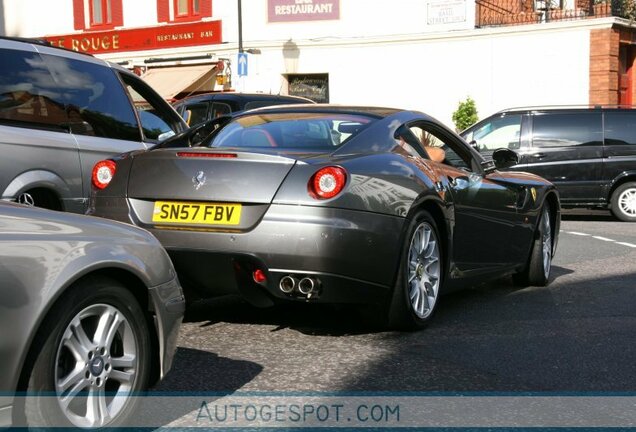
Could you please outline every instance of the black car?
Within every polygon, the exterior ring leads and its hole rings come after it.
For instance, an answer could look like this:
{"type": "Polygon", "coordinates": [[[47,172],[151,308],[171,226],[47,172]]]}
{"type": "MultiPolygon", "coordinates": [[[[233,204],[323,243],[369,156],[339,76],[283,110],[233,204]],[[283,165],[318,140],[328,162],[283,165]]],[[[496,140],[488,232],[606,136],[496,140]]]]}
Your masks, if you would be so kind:
{"type": "Polygon", "coordinates": [[[284,95],[276,95],[256,93],[231,93],[211,93],[201,94],[183,99],[173,104],[173,106],[182,117],[187,121],[190,126],[194,126],[204,122],[221,116],[240,111],[274,105],[291,104],[299,104],[314,103],[309,99],[300,97],[284,95]]]}
{"type": "Polygon", "coordinates": [[[518,284],[547,285],[558,237],[560,216],[559,198],[554,185],[533,174],[501,171],[518,160],[514,152],[505,148],[495,153],[493,162],[487,162],[461,138],[424,113],[394,109],[306,104],[256,109],[216,120],[223,124],[194,147],[165,147],[123,155],[96,165],[91,213],[148,228],[168,250],[190,301],[196,294],[204,296],[238,293],[256,306],[268,306],[276,301],[371,304],[381,307],[377,315],[393,327],[420,327],[430,320],[441,292],[513,273],[518,284]]]}
{"type": "Polygon", "coordinates": [[[534,108],[512,109],[499,112],[472,126],[460,134],[487,158],[495,149],[504,148],[515,150],[520,156],[519,163],[510,169],[535,173],[554,183],[559,189],[563,207],[609,208],[619,220],[636,222],[636,109],[613,107],[549,108],[534,108]]]}

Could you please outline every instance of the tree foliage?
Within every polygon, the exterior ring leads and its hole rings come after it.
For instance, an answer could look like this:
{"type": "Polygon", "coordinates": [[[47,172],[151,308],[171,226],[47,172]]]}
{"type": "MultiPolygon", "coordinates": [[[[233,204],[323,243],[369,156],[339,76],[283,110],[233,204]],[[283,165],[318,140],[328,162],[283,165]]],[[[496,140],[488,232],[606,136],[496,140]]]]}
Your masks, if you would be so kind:
{"type": "Polygon", "coordinates": [[[453,113],[452,118],[455,125],[457,131],[462,131],[478,121],[478,113],[475,102],[471,97],[467,97],[465,101],[459,103],[457,110],[453,113]]]}

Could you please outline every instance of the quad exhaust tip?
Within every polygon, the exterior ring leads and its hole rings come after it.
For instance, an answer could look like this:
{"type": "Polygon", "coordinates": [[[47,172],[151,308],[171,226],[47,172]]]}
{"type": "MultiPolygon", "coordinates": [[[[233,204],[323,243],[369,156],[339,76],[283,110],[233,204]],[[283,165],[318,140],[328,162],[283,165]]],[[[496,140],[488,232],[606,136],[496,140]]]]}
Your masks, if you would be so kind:
{"type": "Polygon", "coordinates": [[[295,289],[298,284],[298,283],[297,279],[289,275],[282,278],[281,279],[279,285],[280,290],[284,293],[289,294],[295,289]]]}
{"type": "Polygon", "coordinates": [[[297,277],[293,275],[286,275],[280,279],[279,288],[283,293],[288,294],[296,293],[308,298],[318,293],[320,286],[320,282],[316,277],[306,276],[297,277]]]}
{"type": "Polygon", "coordinates": [[[298,289],[301,294],[306,295],[310,294],[311,293],[316,289],[317,283],[314,279],[309,277],[304,277],[306,278],[301,279],[298,285],[298,289]]]}

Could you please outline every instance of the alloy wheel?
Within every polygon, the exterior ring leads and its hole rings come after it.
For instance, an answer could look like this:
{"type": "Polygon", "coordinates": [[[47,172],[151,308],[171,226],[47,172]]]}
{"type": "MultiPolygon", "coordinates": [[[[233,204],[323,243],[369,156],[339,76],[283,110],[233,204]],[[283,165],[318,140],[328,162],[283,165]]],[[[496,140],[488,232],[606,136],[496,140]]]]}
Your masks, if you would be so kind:
{"type": "Polygon", "coordinates": [[[113,306],[104,304],[94,304],[84,309],[73,318],[65,330],[57,350],[55,366],[55,387],[57,400],[62,411],[69,421],[78,427],[100,427],[108,424],[120,413],[127,403],[138,372],[138,343],[129,322],[123,313],[113,306]]]}
{"type": "Polygon", "coordinates": [[[440,251],[437,237],[431,225],[426,222],[422,222],[417,228],[412,237],[409,249],[408,258],[408,268],[407,272],[408,278],[408,289],[410,302],[413,312],[421,319],[426,319],[432,312],[435,306],[439,292],[441,268],[440,261],[440,251]]]}

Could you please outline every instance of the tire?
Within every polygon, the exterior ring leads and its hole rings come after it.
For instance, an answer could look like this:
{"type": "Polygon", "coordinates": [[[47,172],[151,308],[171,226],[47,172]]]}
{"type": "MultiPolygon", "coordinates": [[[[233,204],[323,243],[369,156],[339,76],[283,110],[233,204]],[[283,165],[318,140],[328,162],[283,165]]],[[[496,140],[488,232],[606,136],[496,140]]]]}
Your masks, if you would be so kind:
{"type": "Polygon", "coordinates": [[[429,213],[423,211],[419,213],[410,221],[402,250],[396,281],[388,314],[388,327],[395,329],[413,330],[424,328],[428,323],[434,314],[443,280],[443,262],[442,247],[436,223],[429,213]]]}
{"type": "Polygon", "coordinates": [[[545,286],[548,284],[551,270],[553,247],[553,232],[549,206],[546,202],[541,212],[541,217],[536,228],[538,232],[533,243],[529,259],[524,270],[512,276],[515,285],[524,287],[529,286],[545,286]]]}
{"type": "Polygon", "coordinates": [[[133,412],[139,399],[135,394],[146,389],[149,380],[151,343],[148,325],[144,313],[135,297],[120,284],[111,279],[85,279],[73,287],[56,303],[46,317],[34,345],[38,349],[30,373],[25,401],[25,413],[27,424],[31,427],[108,427],[122,425],[133,412]]]}
{"type": "Polygon", "coordinates": [[[615,217],[622,221],[629,222],[636,222],[636,182],[629,182],[621,185],[614,191],[611,197],[611,210],[615,217]]]}

